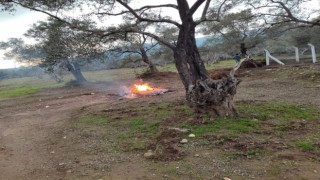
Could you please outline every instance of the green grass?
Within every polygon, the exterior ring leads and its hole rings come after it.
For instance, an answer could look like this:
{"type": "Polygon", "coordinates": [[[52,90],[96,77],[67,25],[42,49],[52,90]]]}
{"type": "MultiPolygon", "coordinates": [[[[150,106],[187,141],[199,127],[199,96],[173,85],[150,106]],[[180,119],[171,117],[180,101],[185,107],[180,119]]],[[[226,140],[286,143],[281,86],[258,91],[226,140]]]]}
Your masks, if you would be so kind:
{"type": "Polygon", "coordinates": [[[83,72],[84,75],[87,80],[90,81],[94,82],[99,81],[108,81],[119,80],[123,80],[134,79],[136,76],[135,71],[137,71],[138,67],[137,69],[129,68],[124,68],[120,69],[114,69],[98,71],[93,71],[83,72]]]}
{"type": "Polygon", "coordinates": [[[255,129],[259,124],[259,122],[248,119],[242,118],[219,118],[207,124],[199,125],[198,125],[191,127],[192,131],[195,135],[202,135],[206,134],[213,133],[223,130],[227,130],[234,133],[249,132],[255,129]]]}
{"type": "Polygon", "coordinates": [[[295,142],[295,146],[298,148],[303,151],[310,151],[314,149],[314,148],[313,144],[306,140],[299,140],[295,142]]]}
{"type": "Polygon", "coordinates": [[[129,128],[134,131],[138,131],[142,133],[145,132],[152,132],[156,130],[159,126],[160,125],[160,121],[148,120],[142,117],[139,117],[135,118],[129,119],[128,124],[129,128]]]}
{"type": "Polygon", "coordinates": [[[263,103],[258,103],[242,104],[239,106],[239,110],[247,116],[253,116],[258,119],[261,120],[274,119],[291,121],[289,120],[317,120],[320,115],[320,112],[316,109],[311,107],[307,107],[285,103],[277,103],[265,102],[263,103]]]}
{"type": "Polygon", "coordinates": [[[39,91],[44,88],[36,87],[8,87],[4,88],[1,88],[0,91],[0,99],[3,98],[14,97],[23,96],[39,92],[39,91]]]}
{"type": "Polygon", "coordinates": [[[128,124],[131,129],[137,130],[141,130],[145,129],[146,121],[146,119],[144,118],[137,117],[139,118],[135,118],[129,119],[129,123],[128,124]]]}
{"type": "Polygon", "coordinates": [[[210,64],[207,65],[206,63],[206,68],[209,70],[215,69],[230,68],[231,68],[236,64],[234,60],[224,60],[220,61],[216,62],[218,63],[210,64]]]}
{"type": "Polygon", "coordinates": [[[47,78],[43,78],[43,79],[31,77],[25,77],[27,78],[23,78],[5,79],[0,81],[0,99],[23,96],[33,94],[38,92],[44,89],[51,88],[61,87],[64,86],[64,83],[58,83],[51,79],[47,78]]]}
{"type": "Polygon", "coordinates": [[[91,125],[107,125],[110,121],[110,119],[104,116],[96,115],[84,115],[86,116],[82,116],[79,118],[79,122],[85,123],[91,125]]]}
{"type": "Polygon", "coordinates": [[[150,103],[148,106],[142,107],[136,110],[143,116],[148,116],[154,120],[155,121],[160,121],[164,120],[164,119],[174,115],[176,112],[174,109],[169,107],[170,103],[168,102],[160,102],[156,103],[150,103]]]}

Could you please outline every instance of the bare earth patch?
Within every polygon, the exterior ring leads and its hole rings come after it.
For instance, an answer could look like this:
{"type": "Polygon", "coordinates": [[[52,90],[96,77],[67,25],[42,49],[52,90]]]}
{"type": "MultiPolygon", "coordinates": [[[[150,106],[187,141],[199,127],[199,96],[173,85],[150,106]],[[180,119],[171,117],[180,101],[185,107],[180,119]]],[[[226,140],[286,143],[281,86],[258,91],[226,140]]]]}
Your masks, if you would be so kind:
{"type": "Polygon", "coordinates": [[[146,80],[151,84],[164,88],[171,88],[173,92],[156,96],[145,96],[134,99],[127,99],[118,97],[120,85],[130,82],[90,84],[83,87],[70,87],[51,89],[29,96],[19,97],[0,101],[0,179],[193,179],[222,179],[226,177],[233,179],[316,179],[320,177],[320,139],[319,124],[320,96],[319,92],[320,86],[319,65],[299,66],[268,67],[252,69],[242,69],[238,75],[241,80],[235,100],[240,112],[239,119],[212,119],[207,116],[194,113],[184,102],[184,90],[177,74],[171,73],[167,75],[163,74],[146,80]],[[144,154],[150,150],[155,155],[151,158],[145,158],[144,154]],[[188,133],[177,131],[171,128],[189,129],[188,133]],[[179,142],[183,139],[189,139],[185,145],[179,142]],[[187,137],[191,133],[195,133],[195,138],[187,137]]]}

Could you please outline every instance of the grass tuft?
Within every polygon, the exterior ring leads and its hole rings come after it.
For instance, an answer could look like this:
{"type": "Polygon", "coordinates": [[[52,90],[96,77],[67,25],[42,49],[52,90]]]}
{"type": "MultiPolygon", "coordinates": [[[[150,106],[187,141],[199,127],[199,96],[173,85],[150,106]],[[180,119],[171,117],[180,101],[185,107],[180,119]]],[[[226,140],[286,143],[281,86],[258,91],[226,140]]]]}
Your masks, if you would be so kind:
{"type": "Polygon", "coordinates": [[[314,146],[309,142],[305,140],[299,140],[295,142],[295,146],[301,150],[304,151],[310,151],[314,149],[314,146]]]}
{"type": "Polygon", "coordinates": [[[247,116],[253,116],[258,119],[261,120],[275,119],[282,120],[286,120],[288,121],[293,120],[297,120],[301,119],[306,120],[317,120],[320,115],[320,113],[317,109],[310,107],[305,107],[303,106],[284,103],[274,103],[267,102],[263,103],[259,103],[241,104],[239,107],[240,111],[244,113],[246,117],[247,116]]]}
{"type": "Polygon", "coordinates": [[[110,121],[111,120],[103,116],[97,115],[84,115],[86,116],[81,116],[79,119],[79,121],[90,125],[107,125],[110,121]]]}
{"type": "Polygon", "coordinates": [[[23,86],[21,87],[8,87],[0,89],[0,98],[16,97],[23,96],[36,93],[40,91],[43,88],[39,87],[31,87],[23,86]]]}
{"type": "Polygon", "coordinates": [[[192,132],[197,135],[201,135],[218,132],[218,131],[223,130],[228,130],[235,133],[245,132],[249,132],[254,130],[259,124],[259,122],[257,121],[252,120],[243,118],[218,118],[218,119],[207,124],[200,125],[194,126],[192,128],[192,132]]]}

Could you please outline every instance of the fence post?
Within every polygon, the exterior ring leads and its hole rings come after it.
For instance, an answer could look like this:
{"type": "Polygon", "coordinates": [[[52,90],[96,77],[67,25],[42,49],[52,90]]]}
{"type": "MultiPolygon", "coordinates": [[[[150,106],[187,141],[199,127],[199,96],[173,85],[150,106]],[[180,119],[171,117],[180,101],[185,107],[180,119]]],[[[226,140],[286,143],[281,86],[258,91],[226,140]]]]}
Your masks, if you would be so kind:
{"type": "Polygon", "coordinates": [[[265,49],[264,50],[266,53],[266,65],[269,65],[269,58],[270,58],[277,62],[278,64],[285,65],[285,64],[278,59],[271,55],[269,51],[265,49]]]}
{"type": "Polygon", "coordinates": [[[316,57],[315,48],[313,44],[309,43],[308,44],[311,48],[312,55],[312,59],[313,63],[316,63],[316,57]]]}
{"type": "Polygon", "coordinates": [[[269,60],[270,62],[269,56],[270,54],[268,50],[264,49],[264,50],[266,54],[266,65],[269,66],[270,64],[270,63],[269,60]]]}
{"type": "Polygon", "coordinates": [[[299,62],[299,51],[297,47],[293,46],[294,50],[295,48],[295,52],[296,62],[300,63],[299,62]]]}

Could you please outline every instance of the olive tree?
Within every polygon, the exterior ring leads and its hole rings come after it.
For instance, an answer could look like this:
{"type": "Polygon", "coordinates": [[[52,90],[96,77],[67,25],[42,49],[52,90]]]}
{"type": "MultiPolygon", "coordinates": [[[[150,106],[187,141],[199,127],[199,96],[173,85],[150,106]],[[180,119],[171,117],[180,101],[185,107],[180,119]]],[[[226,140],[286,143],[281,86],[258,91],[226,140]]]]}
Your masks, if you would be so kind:
{"type": "Polygon", "coordinates": [[[319,1],[313,0],[247,0],[247,5],[251,7],[254,12],[256,16],[262,17],[266,25],[274,26],[279,25],[281,26],[286,25],[286,26],[290,25],[295,26],[320,26],[320,22],[319,18],[315,18],[320,15],[320,6],[319,1]],[[311,1],[313,4],[312,6],[311,1]]]}
{"type": "Polygon", "coordinates": [[[219,46],[224,46],[223,51],[230,53],[240,52],[243,56],[247,56],[247,50],[254,48],[258,44],[262,42],[265,37],[265,32],[266,28],[257,23],[257,17],[253,15],[250,9],[240,10],[242,11],[227,14],[221,17],[219,22],[206,22],[201,29],[203,33],[210,35],[214,34],[213,39],[219,37],[221,42],[219,46]]]}
{"type": "MultiPolygon", "coordinates": [[[[139,57],[135,60],[132,61],[136,63],[139,61],[143,61],[148,67],[148,73],[149,73],[153,74],[158,72],[158,70],[154,62],[153,63],[149,57],[151,52],[155,49],[158,44],[158,43],[151,39],[147,36],[142,34],[134,34],[132,33],[127,35],[124,41],[120,41],[116,47],[108,51],[116,52],[121,56],[128,57],[137,56],[139,57]],[[150,41],[147,40],[150,39],[150,41]]],[[[129,58],[129,62],[125,62],[124,64],[131,62],[132,62],[131,58],[129,58]]]]}
{"type": "Polygon", "coordinates": [[[49,18],[48,21],[43,21],[33,25],[33,27],[27,31],[25,35],[29,37],[35,38],[38,42],[38,46],[42,47],[44,53],[44,57],[41,60],[40,66],[47,68],[47,72],[53,73],[56,67],[64,68],[71,72],[77,82],[82,82],[86,81],[86,80],[81,71],[80,66],[83,63],[85,63],[93,59],[103,58],[104,50],[95,36],[72,29],[63,22],[57,20],[53,18],[49,18]]]}

